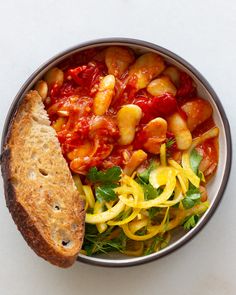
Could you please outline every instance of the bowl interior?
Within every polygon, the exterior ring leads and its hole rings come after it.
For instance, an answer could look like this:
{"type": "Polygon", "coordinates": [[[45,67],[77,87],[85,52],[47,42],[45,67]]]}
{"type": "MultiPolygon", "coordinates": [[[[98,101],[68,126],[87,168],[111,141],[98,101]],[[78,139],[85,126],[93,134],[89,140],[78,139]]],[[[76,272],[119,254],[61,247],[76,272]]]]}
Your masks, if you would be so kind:
{"type": "Polygon", "coordinates": [[[216,125],[220,128],[219,141],[219,162],[216,174],[208,184],[208,193],[211,205],[210,207],[198,223],[196,227],[187,233],[180,231],[176,232],[176,234],[170,245],[158,252],[148,256],[133,258],[135,257],[129,257],[118,254],[113,254],[102,256],[90,257],[80,254],[78,259],[84,262],[98,265],[113,266],[123,266],[139,264],[152,260],[167,254],[173,250],[178,248],[193,237],[203,226],[211,216],[222,196],[227,180],[230,166],[229,162],[231,154],[230,143],[230,135],[227,120],[222,107],[216,95],[207,82],[193,67],[179,57],[168,51],[155,45],[136,40],[124,41],[119,41],[112,40],[108,41],[97,41],[89,43],[73,48],[49,61],[33,74],[25,84],[13,103],[9,118],[13,114],[19,102],[27,91],[31,89],[37,80],[39,80],[48,70],[50,68],[64,61],[68,58],[86,49],[103,46],[118,45],[128,46],[138,53],[155,52],[161,55],[168,63],[176,66],[190,75],[197,86],[199,96],[203,97],[210,102],[214,110],[214,118],[216,125]]]}

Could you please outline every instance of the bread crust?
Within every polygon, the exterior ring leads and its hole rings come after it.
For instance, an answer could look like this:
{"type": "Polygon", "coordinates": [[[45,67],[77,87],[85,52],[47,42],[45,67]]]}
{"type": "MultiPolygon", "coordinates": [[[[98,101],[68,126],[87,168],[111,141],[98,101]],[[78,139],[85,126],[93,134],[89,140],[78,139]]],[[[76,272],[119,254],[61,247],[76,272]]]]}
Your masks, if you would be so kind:
{"type": "Polygon", "coordinates": [[[84,201],[78,196],[76,217],[77,215],[79,222],[77,232],[79,233],[76,242],[78,245],[75,251],[62,252],[58,250],[56,246],[54,248],[44,236],[31,216],[19,200],[14,185],[12,172],[10,167],[12,159],[12,150],[9,146],[9,141],[14,135],[12,130],[15,123],[16,116],[21,110],[27,102],[32,96],[39,95],[33,91],[32,91],[27,94],[25,99],[23,99],[11,120],[9,125],[7,134],[4,141],[3,152],[1,156],[1,168],[4,185],[6,204],[11,214],[13,219],[24,238],[30,247],[41,257],[53,264],[65,268],[71,266],[76,259],[81,248],[83,241],[85,224],[85,218],[84,201]]]}

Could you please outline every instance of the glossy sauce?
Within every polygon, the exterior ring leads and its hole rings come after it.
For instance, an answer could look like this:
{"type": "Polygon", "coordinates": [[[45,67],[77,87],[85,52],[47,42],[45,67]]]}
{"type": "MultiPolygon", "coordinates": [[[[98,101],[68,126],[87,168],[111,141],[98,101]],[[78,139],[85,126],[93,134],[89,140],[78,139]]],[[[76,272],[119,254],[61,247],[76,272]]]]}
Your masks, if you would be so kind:
{"type": "MultiPolygon", "coordinates": [[[[61,87],[54,85],[50,86],[49,97],[45,102],[46,108],[53,126],[56,130],[62,149],[63,155],[69,163],[79,155],[87,158],[84,173],[92,166],[96,166],[101,169],[106,169],[112,166],[117,165],[123,167],[134,150],[141,149],[146,141],[147,136],[143,128],[149,121],[157,117],[161,117],[165,119],[175,112],[179,112],[182,117],[186,120],[186,115],[180,108],[184,103],[196,97],[197,93],[196,88],[191,78],[185,73],[180,71],[180,80],[177,90],[176,97],[168,93],[157,97],[151,95],[144,89],[137,91],[134,86],[136,81],[127,81],[128,70],[118,79],[116,78],[115,92],[109,109],[105,115],[101,116],[95,116],[92,110],[94,98],[98,90],[98,86],[101,78],[108,74],[107,68],[104,61],[103,50],[88,50],[76,55],[60,64],[64,72],[64,82],[61,87]],[[119,137],[119,130],[115,119],[118,111],[124,104],[136,104],[142,109],[143,115],[139,124],[136,128],[136,132],[134,140],[129,146],[119,146],[117,142],[119,137]]],[[[192,134],[194,137],[198,136],[215,125],[212,117],[196,128],[192,134]]],[[[217,149],[213,147],[212,142],[209,141],[199,148],[205,153],[209,153],[208,146],[212,148],[210,156],[217,162],[217,149]]],[[[169,155],[173,154],[178,150],[175,143],[169,149],[169,155]]],[[[173,133],[167,132],[167,141],[174,138],[173,133]]],[[[148,157],[154,156],[148,153],[148,157]]]]}

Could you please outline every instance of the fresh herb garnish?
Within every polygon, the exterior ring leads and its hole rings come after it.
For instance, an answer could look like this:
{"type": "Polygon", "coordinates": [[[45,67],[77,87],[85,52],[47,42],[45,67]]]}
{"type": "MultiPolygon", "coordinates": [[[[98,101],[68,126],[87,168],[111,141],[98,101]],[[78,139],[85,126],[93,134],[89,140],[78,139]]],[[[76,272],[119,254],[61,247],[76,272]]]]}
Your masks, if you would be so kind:
{"type": "Polygon", "coordinates": [[[155,217],[158,212],[160,212],[161,208],[156,207],[152,207],[148,209],[149,218],[152,219],[155,217]]]}
{"type": "Polygon", "coordinates": [[[117,183],[120,179],[121,175],[121,168],[117,166],[113,166],[115,167],[110,168],[105,171],[98,171],[97,167],[92,167],[89,171],[87,175],[88,180],[96,184],[97,184],[95,191],[96,197],[99,202],[106,201],[108,202],[116,199],[117,197],[115,193],[114,188],[118,187],[117,183]]]}
{"type": "Polygon", "coordinates": [[[196,204],[198,203],[201,197],[201,194],[198,188],[197,188],[191,184],[190,183],[189,189],[186,194],[186,196],[183,200],[182,203],[185,209],[187,209],[191,208],[196,204]]]}
{"type": "Polygon", "coordinates": [[[147,200],[145,201],[150,200],[154,199],[160,195],[163,190],[160,188],[156,189],[149,183],[150,184],[146,184],[144,185],[143,183],[142,187],[144,192],[144,199],[147,200]]]}
{"type": "Polygon", "coordinates": [[[198,171],[198,177],[200,178],[201,182],[206,182],[206,180],[203,172],[199,170],[198,171]]]}
{"type": "Polygon", "coordinates": [[[195,150],[197,149],[193,149],[190,155],[190,163],[191,167],[195,174],[198,174],[198,169],[201,161],[203,157],[195,150]]]}
{"type": "Polygon", "coordinates": [[[103,233],[99,234],[97,230],[95,225],[87,224],[86,224],[84,241],[83,246],[84,250],[86,250],[86,255],[90,256],[96,253],[103,253],[107,254],[108,252],[115,251],[123,252],[126,246],[126,242],[127,238],[123,232],[124,231],[120,231],[120,232],[116,238],[110,239],[110,236],[115,228],[111,227],[103,233]]]}
{"type": "Polygon", "coordinates": [[[97,171],[99,170],[95,167],[92,167],[88,172],[87,176],[88,180],[94,183],[98,183],[103,184],[117,182],[120,180],[121,174],[121,169],[119,166],[115,166],[113,167],[112,167],[103,172],[104,171],[97,171]]]}
{"type": "Polygon", "coordinates": [[[146,227],[145,227],[143,228],[142,228],[135,233],[136,235],[141,236],[145,235],[147,230],[146,231],[146,227]]]}
{"type": "Polygon", "coordinates": [[[170,219],[169,208],[168,206],[168,209],[165,210],[168,210],[166,220],[164,226],[164,231],[167,231],[168,229],[170,219]]]}
{"type": "Polygon", "coordinates": [[[116,192],[115,194],[114,188],[115,188],[119,185],[112,183],[108,184],[106,184],[96,187],[95,190],[96,197],[99,202],[105,201],[107,202],[112,201],[117,199],[116,192]]]}
{"type": "Polygon", "coordinates": [[[192,215],[192,216],[185,219],[183,223],[183,226],[185,230],[189,230],[195,227],[197,223],[199,220],[199,216],[197,215],[192,215]]]}
{"type": "Polygon", "coordinates": [[[150,200],[155,198],[161,194],[163,190],[160,188],[156,189],[149,183],[147,184],[138,174],[138,177],[134,180],[140,184],[144,192],[144,199],[146,200],[150,200]]]}
{"type": "Polygon", "coordinates": [[[150,163],[150,164],[147,169],[146,169],[142,172],[138,174],[138,177],[142,179],[140,180],[144,180],[142,181],[148,184],[149,182],[149,178],[151,171],[155,169],[157,166],[157,164],[155,160],[152,160],[150,163]]]}
{"type": "Polygon", "coordinates": [[[162,237],[157,237],[159,236],[155,237],[154,236],[152,244],[145,250],[144,255],[148,255],[153,253],[155,252],[158,245],[160,243],[164,241],[164,238],[162,237]]]}
{"type": "Polygon", "coordinates": [[[123,220],[129,216],[132,212],[133,209],[132,208],[128,208],[126,211],[122,211],[115,219],[116,221],[123,220]]]}

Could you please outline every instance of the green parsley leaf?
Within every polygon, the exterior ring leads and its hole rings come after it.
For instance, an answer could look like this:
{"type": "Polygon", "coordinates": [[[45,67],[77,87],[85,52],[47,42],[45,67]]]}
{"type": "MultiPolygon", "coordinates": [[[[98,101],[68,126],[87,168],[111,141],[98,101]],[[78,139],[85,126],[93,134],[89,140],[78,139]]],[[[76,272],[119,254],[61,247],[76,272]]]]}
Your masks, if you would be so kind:
{"type": "Polygon", "coordinates": [[[139,183],[141,186],[144,192],[144,199],[146,200],[150,200],[155,198],[160,195],[163,190],[161,188],[155,189],[149,182],[148,184],[143,181],[143,179],[138,177],[134,180],[139,183]]]}
{"type": "Polygon", "coordinates": [[[160,195],[161,191],[160,193],[160,190],[155,189],[150,183],[148,184],[142,185],[142,186],[144,193],[144,199],[147,200],[155,199],[156,197],[160,195]]]}
{"type": "Polygon", "coordinates": [[[103,233],[99,234],[96,228],[96,225],[89,225],[88,227],[86,223],[84,242],[83,245],[83,249],[86,250],[86,255],[90,256],[97,253],[106,253],[110,252],[115,251],[123,252],[124,248],[125,250],[127,238],[123,232],[122,230],[119,235],[119,236],[113,239],[109,239],[110,234],[111,234],[115,227],[111,227],[108,229],[103,233]]]}
{"type": "Polygon", "coordinates": [[[185,219],[183,223],[183,226],[185,230],[189,230],[196,226],[197,223],[199,219],[199,216],[197,215],[192,215],[192,216],[185,219]]]}
{"type": "Polygon", "coordinates": [[[191,208],[196,204],[198,203],[201,197],[201,194],[198,188],[195,187],[191,184],[190,183],[189,189],[186,194],[186,196],[183,200],[182,203],[185,209],[187,209],[191,208]]]}
{"type": "Polygon", "coordinates": [[[150,200],[155,198],[161,194],[163,190],[161,188],[155,189],[150,183],[146,183],[140,176],[139,174],[135,181],[140,184],[144,192],[144,199],[146,200],[150,200]]]}
{"type": "Polygon", "coordinates": [[[193,150],[190,155],[190,164],[195,174],[198,174],[198,169],[201,161],[203,157],[195,150],[197,149],[193,149],[193,150]]]}
{"type": "Polygon", "coordinates": [[[163,237],[157,237],[159,236],[155,237],[154,236],[152,244],[145,250],[144,255],[148,255],[154,253],[156,248],[159,243],[164,241],[163,237]]]}
{"type": "Polygon", "coordinates": [[[114,200],[116,200],[117,197],[114,190],[118,185],[117,184],[109,183],[111,184],[106,184],[96,187],[95,190],[96,197],[99,202],[105,201],[108,202],[114,200]]]}
{"type": "Polygon", "coordinates": [[[183,199],[182,202],[183,205],[185,209],[189,209],[193,207],[195,204],[195,203],[191,198],[187,197],[183,199]]]}
{"type": "Polygon", "coordinates": [[[119,166],[116,166],[112,167],[103,172],[104,171],[97,171],[99,170],[95,167],[92,167],[88,172],[87,176],[88,180],[94,183],[102,183],[104,184],[112,182],[117,182],[120,180],[121,174],[121,169],[119,166]]]}
{"type": "Polygon", "coordinates": [[[138,174],[138,177],[142,179],[140,180],[144,180],[142,181],[148,184],[149,182],[149,178],[151,171],[155,169],[157,166],[157,164],[155,160],[152,160],[150,163],[149,167],[142,172],[138,174]]]}

